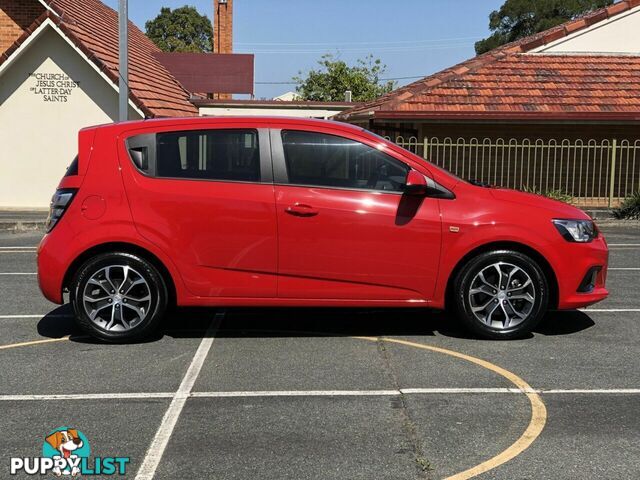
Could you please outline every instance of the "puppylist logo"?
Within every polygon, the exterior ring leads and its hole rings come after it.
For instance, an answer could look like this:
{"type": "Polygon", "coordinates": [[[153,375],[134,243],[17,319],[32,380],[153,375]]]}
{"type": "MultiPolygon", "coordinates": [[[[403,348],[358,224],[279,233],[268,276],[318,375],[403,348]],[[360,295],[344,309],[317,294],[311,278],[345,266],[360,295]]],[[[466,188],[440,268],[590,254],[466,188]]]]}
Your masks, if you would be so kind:
{"type": "Polygon", "coordinates": [[[125,475],[129,457],[90,457],[91,452],[89,442],[86,437],[81,431],[67,427],[59,427],[48,434],[44,440],[41,457],[11,457],[10,470],[11,475],[16,475],[21,472],[30,475],[44,475],[53,474],[57,476],[100,475],[106,476],[113,475],[125,475]]]}

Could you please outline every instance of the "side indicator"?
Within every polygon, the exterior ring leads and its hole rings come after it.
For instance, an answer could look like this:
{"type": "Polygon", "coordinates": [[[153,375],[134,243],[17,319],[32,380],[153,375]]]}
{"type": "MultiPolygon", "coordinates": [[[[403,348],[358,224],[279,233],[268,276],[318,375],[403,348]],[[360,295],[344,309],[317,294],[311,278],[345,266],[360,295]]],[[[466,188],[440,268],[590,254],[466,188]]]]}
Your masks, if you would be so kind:
{"type": "Polygon", "coordinates": [[[449,228],[450,232],[457,233],[460,231],[460,228],[456,226],[450,226],[449,228]]]}

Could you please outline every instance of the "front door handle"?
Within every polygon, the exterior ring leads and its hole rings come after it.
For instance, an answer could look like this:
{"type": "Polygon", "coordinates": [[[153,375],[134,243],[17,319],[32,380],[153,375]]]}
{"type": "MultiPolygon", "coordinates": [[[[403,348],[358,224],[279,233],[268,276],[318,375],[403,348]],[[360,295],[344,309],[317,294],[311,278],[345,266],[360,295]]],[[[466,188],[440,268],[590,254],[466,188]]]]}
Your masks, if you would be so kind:
{"type": "Polygon", "coordinates": [[[319,211],[311,206],[306,204],[297,203],[286,207],[285,212],[291,215],[303,217],[309,217],[317,215],[319,211]]]}

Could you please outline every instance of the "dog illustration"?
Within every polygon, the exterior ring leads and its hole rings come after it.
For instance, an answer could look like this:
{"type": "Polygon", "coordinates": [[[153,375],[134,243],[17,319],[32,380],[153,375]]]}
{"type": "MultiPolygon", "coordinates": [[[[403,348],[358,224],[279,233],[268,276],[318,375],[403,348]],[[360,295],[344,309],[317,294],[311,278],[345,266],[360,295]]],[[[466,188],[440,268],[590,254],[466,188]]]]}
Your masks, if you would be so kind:
{"type": "Polygon", "coordinates": [[[61,456],[55,456],[53,460],[61,460],[66,467],[56,467],[52,470],[57,476],[66,475],[76,476],[80,473],[79,462],[79,457],[71,452],[83,447],[83,442],[80,438],[76,429],[67,429],[69,430],[57,431],[45,438],[46,442],[50,444],[55,449],[60,452],[61,456]]]}

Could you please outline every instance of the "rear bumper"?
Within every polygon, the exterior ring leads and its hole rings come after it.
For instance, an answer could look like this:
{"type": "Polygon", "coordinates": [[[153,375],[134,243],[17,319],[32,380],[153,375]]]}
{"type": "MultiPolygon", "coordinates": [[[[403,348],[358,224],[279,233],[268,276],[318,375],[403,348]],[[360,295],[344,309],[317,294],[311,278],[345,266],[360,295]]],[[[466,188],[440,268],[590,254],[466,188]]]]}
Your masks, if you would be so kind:
{"type": "Polygon", "coordinates": [[[586,244],[567,243],[563,249],[563,253],[558,260],[559,264],[556,268],[556,274],[559,288],[558,309],[563,310],[581,308],[594,304],[607,298],[609,292],[606,288],[606,282],[609,254],[607,245],[604,236],[600,235],[593,242],[586,244]],[[593,283],[593,287],[587,291],[583,291],[585,276],[595,267],[600,268],[593,283]]]}
{"type": "Polygon", "coordinates": [[[69,257],[68,247],[73,239],[73,235],[66,222],[60,222],[55,228],[51,234],[46,234],[40,243],[37,254],[38,280],[40,289],[44,296],[50,301],[57,304],[63,304],[63,297],[62,293],[64,277],[67,270],[72,260],[69,257]]]}

